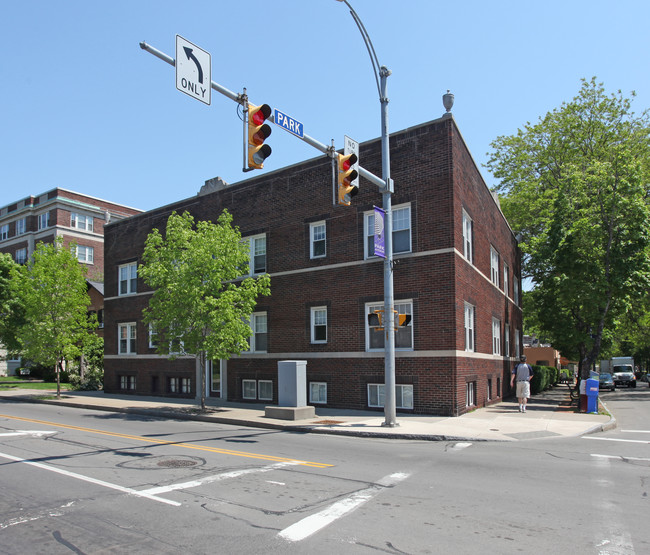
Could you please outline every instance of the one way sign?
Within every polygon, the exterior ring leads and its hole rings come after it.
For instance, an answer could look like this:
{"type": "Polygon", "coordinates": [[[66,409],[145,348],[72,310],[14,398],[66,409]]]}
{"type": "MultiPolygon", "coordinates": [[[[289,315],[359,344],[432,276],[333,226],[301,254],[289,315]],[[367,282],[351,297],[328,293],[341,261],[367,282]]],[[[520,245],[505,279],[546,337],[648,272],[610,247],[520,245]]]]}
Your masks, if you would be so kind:
{"type": "Polygon", "coordinates": [[[210,54],[182,37],[176,34],[176,57],[175,61],[176,77],[176,88],[180,91],[208,105],[211,103],[211,58],[210,54]]]}

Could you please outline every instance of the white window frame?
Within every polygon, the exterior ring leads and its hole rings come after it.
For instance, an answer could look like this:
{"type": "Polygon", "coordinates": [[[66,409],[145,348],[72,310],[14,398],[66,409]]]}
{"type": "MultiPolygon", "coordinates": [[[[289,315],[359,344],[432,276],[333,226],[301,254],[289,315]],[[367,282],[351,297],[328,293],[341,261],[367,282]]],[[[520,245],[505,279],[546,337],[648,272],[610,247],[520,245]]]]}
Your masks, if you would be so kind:
{"type": "Polygon", "coordinates": [[[137,262],[132,262],[118,266],[118,296],[124,296],[137,293],[137,262]],[[123,292],[122,283],[125,283],[125,289],[123,292]],[[122,275],[124,270],[125,274],[124,279],[122,275]]]}
{"type": "Polygon", "coordinates": [[[510,357],[510,325],[505,323],[504,328],[504,356],[506,357],[510,357]]]}
{"type": "Polygon", "coordinates": [[[473,221],[464,209],[462,215],[463,237],[463,254],[466,259],[471,263],[473,263],[473,221]]]}
{"type": "Polygon", "coordinates": [[[328,312],[326,306],[320,306],[316,307],[311,307],[310,312],[311,344],[324,344],[328,342],[328,331],[327,327],[328,312]],[[324,328],[325,338],[317,338],[317,329],[321,329],[324,328]]]}
{"type": "Polygon", "coordinates": [[[157,349],[158,345],[158,341],[157,337],[158,335],[154,327],[153,323],[149,323],[148,330],[148,347],[151,349],[157,349]]]}
{"type": "Polygon", "coordinates": [[[475,333],[476,317],[476,307],[470,303],[464,302],[464,319],[465,341],[465,352],[476,352],[476,347],[475,341],[476,337],[475,333]]]}
{"type": "Polygon", "coordinates": [[[503,289],[506,296],[506,297],[509,296],[509,268],[508,264],[504,262],[503,267],[503,289]]]}
{"type": "Polygon", "coordinates": [[[249,324],[253,332],[249,340],[249,349],[245,352],[254,353],[266,353],[268,348],[268,320],[266,312],[256,312],[251,315],[249,324]],[[265,336],[264,341],[262,341],[261,335],[265,336]]]}
{"type": "Polygon", "coordinates": [[[501,322],[499,319],[492,317],[492,340],[493,354],[501,356],[501,322]]]}
{"type": "Polygon", "coordinates": [[[310,258],[313,259],[326,257],[327,253],[327,248],[326,244],[327,240],[326,225],[325,221],[316,222],[310,223],[310,258]],[[322,245],[322,253],[317,253],[317,246],[322,245]]]}
{"type": "Polygon", "coordinates": [[[491,269],[491,274],[490,278],[492,283],[498,287],[499,287],[500,283],[499,273],[500,263],[500,256],[498,251],[492,246],[490,247],[491,269]]]}
{"type": "Polygon", "coordinates": [[[76,229],[90,232],[94,232],[94,220],[92,216],[88,216],[75,212],[71,212],[70,217],[70,226],[76,229]]]}
{"type": "Polygon", "coordinates": [[[259,234],[242,238],[243,241],[248,243],[249,251],[249,270],[247,275],[251,276],[263,274],[267,272],[267,247],[266,234],[259,234]],[[262,271],[260,263],[260,271],[255,271],[255,260],[261,261],[262,257],[264,261],[264,268],[262,271]]]}
{"type": "Polygon", "coordinates": [[[309,382],[309,402],[315,404],[327,404],[327,382],[309,382]]]}
{"type": "Polygon", "coordinates": [[[258,400],[269,401],[273,400],[273,380],[258,380],[257,388],[258,394],[258,400]]]}
{"type": "Polygon", "coordinates": [[[187,377],[169,377],[169,393],[177,393],[186,394],[191,393],[191,379],[187,377]]]}
{"type": "Polygon", "coordinates": [[[83,263],[90,264],[94,264],[94,247],[87,246],[81,245],[76,245],[75,251],[75,255],[78,261],[83,263]]]}
{"type": "MultiPolygon", "coordinates": [[[[392,215],[393,231],[392,235],[393,243],[393,254],[400,254],[412,252],[412,241],[411,232],[412,228],[411,205],[409,202],[392,208],[392,215]],[[395,246],[408,235],[408,248],[400,250],[395,246]]],[[[364,258],[367,259],[377,257],[374,253],[374,232],[375,234],[374,222],[375,212],[373,210],[364,213],[364,258]]]]}
{"type": "Polygon", "coordinates": [[[518,277],[513,275],[513,299],[516,306],[520,306],[519,284],[519,279],[518,277]]]}
{"type": "Polygon", "coordinates": [[[5,225],[0,226],[0,240],[4,240],[8,239],[9,235],[9,225],[7,224],[3,224],[5,225]]]}
{"type": "MultiPolygon", "coordinates": [[[[414,386],[410,384],[395,384],[396,394],[396,408],[409,410],[414,408],[414,386]]],[[[384,407],[385,399],[385,384],[372,383],[367,385],[367,402],[369,407],[378,408],[384,407]]]]}
{"type": "Polygon", "coordinates": [[[118,355],[126,355],[135,354],[137,351],[137,329],[136,322],[127,322],[118,324],[118,355]],[[122,330],[126,330],[126,338],[123,339],[122,334],[122,330]],[[122,340],[126,341],[125,349],[122,348],[122,340]]]}
{"type": "Polygon", "coordinates": [[[15,260],[17,264],[25,264],[27,261],[27,248],[20,248],[22,249],[17,249],[15,252],[15,260]]]}
{"type": "Polygon", "coordinates": [[[132,375],[120,375],[120,389],[125,390],[136,390],[136,376],[132,375]]]}
{"type": "Polygon", "coordinates": [[[249,400],[257,400],[257,381],[253,379],[242,379],[242,398],[249,400]],[[251,395],[251,386],[253,388],[253,392],[251,395]]]}
{"type": "Polygon", "coordinates": [[[50,212],[48,211],[49,212],[45,212],[38,215],[38,230],[40,230],[45,229],[49,227],[49,220],[50,212]]]}
{"type": "Polygon", "coordinates": [[[476,382],[466,382],[466,407],[472,407],[476,406],[476,382]]]}
{"type": "MultiPolygon", "coordinates": [[[[394,301],[394,308],[397,312],[394,316],[394,325],[398,326],[398,318],[399,314],[406,314],[411,316],[411,322],[406,326],[398,327],[395,338],[395,351],[414,351],[413,316],[413,303],[412,299],[394,301]]],[[[384,311],[384,307],[383,303],[366,303],[365,318],[365,326],[366,352],[375,352],[384,350],[385,336],[384,332],[377,331],[375,326],[370,326],[367,316],[378,310],[384,311]]],[[[382,311],[381,316],[383,325],[385,321],[382,311]]]]}
{"type": "Polygon", "coordinates": [[[517,328],[514,331],[514,354],[515,358],[519,359],[521,355],[520,348],[521,343],[520,342],[520,332],[517,328]]]}
{"type": "Polygon", "coordinates": [[[25,234],[26,232],[26,218],[21,218],[16,221],[16,236],[25,234]]]}

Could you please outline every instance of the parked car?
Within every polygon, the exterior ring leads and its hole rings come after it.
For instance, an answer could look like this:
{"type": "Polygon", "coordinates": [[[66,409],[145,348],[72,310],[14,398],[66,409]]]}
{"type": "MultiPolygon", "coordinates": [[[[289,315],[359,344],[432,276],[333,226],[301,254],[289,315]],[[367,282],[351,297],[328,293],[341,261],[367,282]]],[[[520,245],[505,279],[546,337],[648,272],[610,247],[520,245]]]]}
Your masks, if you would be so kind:
{"type": "Polygon", "coordinates": [[[599,376],[599,389],[608,389],[612,391],[616,390],[616,385],[612,376],[610,373],[601,373],[599,376]]]}
{"type": "Polygon", "coordinates": [[[616,386],[623,386],[635,388],[637,383],[634,373],[631,369],[627,370],[625,371],[615,371],[613,375],[614,382],[616,386]]]}

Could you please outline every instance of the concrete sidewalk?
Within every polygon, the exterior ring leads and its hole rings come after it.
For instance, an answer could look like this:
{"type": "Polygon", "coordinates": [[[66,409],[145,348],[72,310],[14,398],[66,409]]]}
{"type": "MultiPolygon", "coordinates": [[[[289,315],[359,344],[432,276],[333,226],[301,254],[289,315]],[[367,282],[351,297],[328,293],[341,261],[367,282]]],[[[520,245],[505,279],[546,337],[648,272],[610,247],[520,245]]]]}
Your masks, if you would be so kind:
{"type": "Polygon", "coordinates": [[[15,401],[43,403],[155,417],[191,420],[288,431],[402,439],[472,441],[514,441],[558,437],[574,437],[615,427],[616,419],[607,415],[575,413],[569,405],[568,386],[561,385],[530,398],[527,413],[519,413],[516,400],[508,400],[492,406],[478,409],[459,417],[445,417],[397,413],[398,426],[391,428],[382,426],[385,417],[382,412],[316,408],[316,417],[303,420],[288,421],[265,417],[264,405],[225,402],[219,399],[206,399],[207,410],[202,414],[194,400],[157,397],[107,394],[100,392],[62,392],[60,400],[39,398],[53,394],[49,391],[20,389],[0,390],[0,401],[15,401]]]}

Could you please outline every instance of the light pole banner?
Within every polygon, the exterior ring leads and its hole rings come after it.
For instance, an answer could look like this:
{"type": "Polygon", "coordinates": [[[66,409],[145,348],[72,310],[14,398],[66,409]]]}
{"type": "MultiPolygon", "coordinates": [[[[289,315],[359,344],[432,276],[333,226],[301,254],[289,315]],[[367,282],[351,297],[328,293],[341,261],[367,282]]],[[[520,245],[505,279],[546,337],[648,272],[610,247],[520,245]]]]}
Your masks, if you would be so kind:
{"type": "Polygon", "coordinates": [[[374,255],[385,258],[384,224],[385,212],[381,208],[375,207],[374,220],[374,255]]]}

